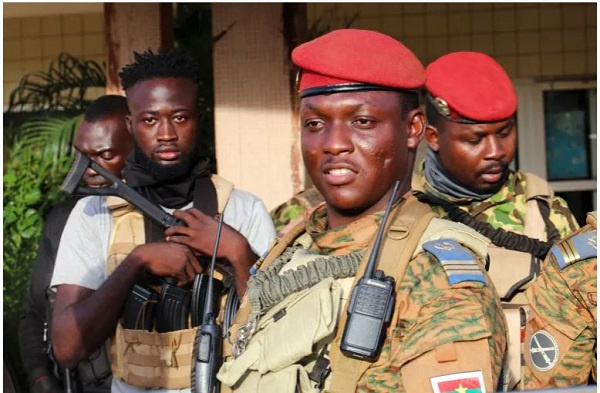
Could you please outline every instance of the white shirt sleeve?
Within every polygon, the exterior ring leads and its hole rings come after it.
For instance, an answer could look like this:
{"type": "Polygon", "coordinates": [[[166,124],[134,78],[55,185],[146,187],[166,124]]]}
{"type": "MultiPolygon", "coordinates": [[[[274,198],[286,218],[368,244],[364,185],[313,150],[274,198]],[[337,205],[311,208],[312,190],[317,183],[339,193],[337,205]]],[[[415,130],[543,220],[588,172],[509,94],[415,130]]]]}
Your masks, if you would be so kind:
{"type": "Polygon", "coordinates": [[[250,193],[239,189],[234,189],[231,193],[227,204],[224,210],[224,222],[242,234],[247,240],[253,251],[259,256],[261,256],[268,251],[276,235],[273,221],[262,200],[250,193]]]}
{"type": "Polygon", "coordinates": [[[111,233],[112,219],[105,202],[104,197],[93,196],[80,199],[69,216],[60,241],[54,270],[51,282],[51,286],[66,284],[76,285],[95,290],[107,279],[106,264],[109,238],[111,233]]]}
{"type": "MultiPolygon", "coordinates": [[[[112,227],[112,217],[106,205],[104,197],[93,196],[81,199],[72,211],[63,232],[58,250],[51,286],[66,284],[76,285],[95,290],[99,288],[107,278],[106,266],[108,254],[109,239],[112,227]]],[[[243,235],[248,241],[252,249],[257,255],[261,256],[267,251],[276,235],[272,220],[262,200],[252,194],[242,190],[234,189],[224,210],[224,221],[243,235]]]]}

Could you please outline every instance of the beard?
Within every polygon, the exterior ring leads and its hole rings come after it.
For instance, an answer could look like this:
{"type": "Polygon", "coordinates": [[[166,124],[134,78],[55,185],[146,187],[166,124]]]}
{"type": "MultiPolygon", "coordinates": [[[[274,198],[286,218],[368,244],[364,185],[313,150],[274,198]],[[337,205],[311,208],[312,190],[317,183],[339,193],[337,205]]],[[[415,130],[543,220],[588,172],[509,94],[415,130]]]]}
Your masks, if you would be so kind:
{"type": "Polygon", "coordinates": [[[139,163],[142,167],[146,168],[148,172],[157,182],[161,183],[166,182],[170,183],[178,180],[188,175],[191,169],[199,160],[198,142],[197,141],[189,153],[182,153],[178,162],[167,165],[160,164],[155,161],[142,150],[136,141],[134,141],[134,153],[135,161],[139,163]]]}

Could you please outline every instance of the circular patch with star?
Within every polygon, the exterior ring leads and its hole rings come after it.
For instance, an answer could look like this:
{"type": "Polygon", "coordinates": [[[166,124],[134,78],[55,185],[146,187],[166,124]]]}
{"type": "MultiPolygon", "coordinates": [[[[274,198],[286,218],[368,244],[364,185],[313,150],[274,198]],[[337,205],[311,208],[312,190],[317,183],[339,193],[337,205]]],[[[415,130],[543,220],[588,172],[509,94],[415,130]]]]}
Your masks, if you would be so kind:
{"type": "Polygon", "coordinates": [[[531,362],[534,368],[540,371],[547,371],[553,368],[557,363],[559,356],[559,348],[557,342],[553,336],[545,330],[539,330],[532,335],[529,344],[529,349],[531,362]]]}

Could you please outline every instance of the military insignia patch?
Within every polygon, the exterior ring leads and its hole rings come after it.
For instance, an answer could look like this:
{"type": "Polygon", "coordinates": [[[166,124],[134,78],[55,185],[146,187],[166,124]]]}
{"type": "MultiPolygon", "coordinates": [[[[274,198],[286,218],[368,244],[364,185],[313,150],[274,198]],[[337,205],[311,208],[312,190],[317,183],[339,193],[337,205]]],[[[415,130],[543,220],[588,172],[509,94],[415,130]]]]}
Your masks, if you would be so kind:
{"type": "Polygon", "coordinates": [[[559,347],[557,342],[551,334],[545,330],[540,330],[535,332],[530,339],[529,345],[530,359],[533,367],[539,371],[547,371],[553,368],[557,363],[559,356],[559,347]]]}
{"type": "Polygon", "coordinates": [[[446,101],[440,97],[436,97],[435,99],[434,97],[434,101],[437,106],[438,111],[444,116],[447,117],[450,115],[450,109],[446,101]]]}
{"type": "Polygon", "coordinates": [[[477,281],[487,285],[486,278],[472,253],[453,239],[446,238],[427,242],[422,245],[423,249],[434,255],[442,265],[448,277],[450,285],[454,285],[466,281],[477,281]]]}
{"type": "Polygon", "coordinates": [[[430,379],[434,393],[486,393],[482,372],[478,371],[476,372],[471,372],[452,374],[430,378],[430,379]]]}
{"type": "Polygon", "coordinates": [[[587,259],[592,257],[596,257],[597,253],[597,234],[596,230],[591,232],[581,233],[552,247],[551,252],[556,260],[560,269],[562,270],[573,263],[587,259]]]}

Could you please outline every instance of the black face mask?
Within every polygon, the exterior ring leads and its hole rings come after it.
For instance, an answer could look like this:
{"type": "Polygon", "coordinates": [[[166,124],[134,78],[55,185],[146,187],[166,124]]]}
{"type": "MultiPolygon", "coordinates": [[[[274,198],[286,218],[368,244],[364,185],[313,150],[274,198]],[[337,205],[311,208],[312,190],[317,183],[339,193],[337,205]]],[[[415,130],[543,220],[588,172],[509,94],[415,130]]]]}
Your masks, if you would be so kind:
{"type": "Polygon", "coordinates": [[[136,142],[133,151],[128,157],[122,173],[127,184],[133,187],[148,199],[165,207],[172,208],[181,208],[193,201],[194,182],[198,177],[210,177],[209,160],[201,158],[198,153],[198,142],[189,154],[183,155],[179,163],[172,165],[160,165],[144,153],[136,142]]]}

